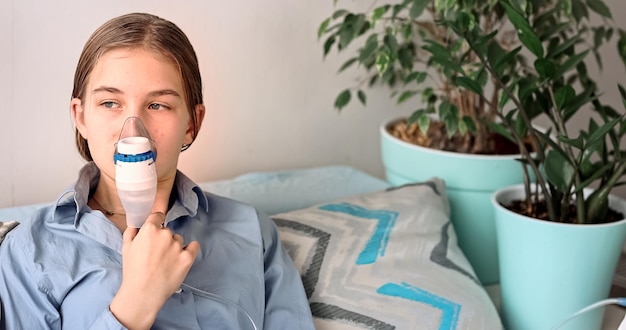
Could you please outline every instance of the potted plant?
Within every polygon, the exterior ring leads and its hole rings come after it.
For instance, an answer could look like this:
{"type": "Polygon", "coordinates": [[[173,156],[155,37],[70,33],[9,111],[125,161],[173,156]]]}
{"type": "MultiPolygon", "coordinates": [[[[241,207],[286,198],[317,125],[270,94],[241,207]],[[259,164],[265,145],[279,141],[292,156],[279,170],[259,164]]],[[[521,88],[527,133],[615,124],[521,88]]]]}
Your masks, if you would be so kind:
{"type": "MultiPolygon", "coordinates": [[[[356,96],[364,106],[367,101],[365,87],[379,83],[389,87],[398,103],[415,102],[416,111],[408,118],[392,121],[381,126],[381,148],[388,181],[395,185],[437,176],[445,179],[451,206],[451,216],[460,245],[483,284],[491,284],[500,281],[491,195],[501,187],[523,182],[524,173],[516,160],[520,155],[507,130],[500,122],[506,118],[517,118],[514,111],[509,114],[505,109],[513,104],[511,96],[503,88],[504,84],[513,93],[529,94],[540,70],[560,70],[547,82],[555,87],[564,80],[556,76],[566,76],[573,81],[585,79],[588,97],[598,94],[595,85],[586,72],[586,65],[577,57],[561,66],[588,34],[594,39],[588,49],[602,64],[599,49],[616,34],[616,30],[603,22],[595,27],[589,19],[592,14],[610,18],[610,10],[600,0],[521,0],[459,1],[431,0],[377,1],[366,12],[357,12],[342,8],[323,21],[318,30],[318,38],[324,38],[323,49],[325,57],[333,50],[356,52],[340,68],[339,73],[356,64],[365,74],[354,86],[340,92],[335,101],[335,107],[341,110],[356,96]],[[538,68],[534,64],[537,58],[545,59],[538,68]],[[484,60],[492,62],[491,73],[484,60]],[[472,47],[480,49],[484,58],[472,47]]],[[[524,113],[529,121],[544,112],[535,109],[535,103],[526,107],[532,110],[524,113]]],[[[538,142],[527,138],[527,145],[538,142]]],[[[522,138],[529,137],[521,129],[522,138]]],[[[544,99],[533,100],[540,104],[544,99]]]]}

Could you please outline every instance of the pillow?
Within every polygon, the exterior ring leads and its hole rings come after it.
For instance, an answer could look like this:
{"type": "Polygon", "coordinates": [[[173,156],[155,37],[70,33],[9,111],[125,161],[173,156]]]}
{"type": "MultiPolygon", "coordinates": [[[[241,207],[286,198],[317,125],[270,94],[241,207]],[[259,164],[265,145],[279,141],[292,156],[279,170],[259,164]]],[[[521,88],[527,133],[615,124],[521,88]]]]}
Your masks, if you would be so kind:
{"type": "Polygon", "coordinates": [[[449,219],[449,206],[443,181],[434,177],[429,181],[351,197],[312,207],[271,216],[278,227],[281,239],[300,272],[317,329],[501,329],[502,325],[495,307],[478,280],[471,266],[457,245],[456,235],[449,219]]]}
{"type": "Polygon", "coordinates": [[[8,222],[0,222],[0,243],[2,243],[7,233],[17,226],[20,223],[16,221],[10,221],[8,222]]]}
{"type": "Polygon", "coordinates": [[[232,179],[212,182],[206,182],[198,184],[203,190],[249,204],[258,208],[270,215],[303,208],[344,197],[386,189],[390,185],[382,180],[348,166],[325,166],[320,167],[264,172],[247,173],[232,179]]]}

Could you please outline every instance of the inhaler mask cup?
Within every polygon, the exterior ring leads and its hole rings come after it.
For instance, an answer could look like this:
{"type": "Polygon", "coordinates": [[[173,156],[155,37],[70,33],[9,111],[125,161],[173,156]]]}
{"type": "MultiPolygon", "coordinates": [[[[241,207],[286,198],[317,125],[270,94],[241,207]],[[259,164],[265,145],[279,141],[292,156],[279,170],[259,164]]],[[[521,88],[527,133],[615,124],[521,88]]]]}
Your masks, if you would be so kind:
{"type": "Polygon", "coordinates": [[[144,125],[138,117],[129,117],[125,121],[121,130],[120,136],[116,144],[116,151],[114,157],[116,169],[115,179],[119,197],[126,212],[126,221],[128,227],[140,228],[150,215],[156,194],[157,182],[157,176],[155,164],[156,156],[156,150],[155,145],[144,125]]]}

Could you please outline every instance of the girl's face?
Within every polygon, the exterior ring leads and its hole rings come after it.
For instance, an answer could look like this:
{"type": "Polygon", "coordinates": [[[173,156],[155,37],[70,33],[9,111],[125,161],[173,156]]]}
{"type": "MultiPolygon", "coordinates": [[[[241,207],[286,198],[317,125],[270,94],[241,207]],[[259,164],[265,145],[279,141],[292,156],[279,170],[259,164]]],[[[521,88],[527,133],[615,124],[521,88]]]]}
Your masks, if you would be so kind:
{"type": "MultiPolygon", "coordinates": [[[[178,159],[183,144],[190,144],[193,140],[192,120],[188,112],[188,106],[185,101],[181,77],[177,68],[169,59],[152,51],[141,49],[120,49],[109,51],[101,56],[89,76],[84,99],[73,99],[71,103],[72,114],[78,131],[87,140],[93,160],[100,169],[102,174],[113,181],[115,177],[115,166],[113,162],[115,146],[124,122],[128,117],[134,116],[140,118],[156,145],[157,152],[156,167],[159,181],[175,178],[178,159]]],[[[202,105],[196,105],[196,112],[200,112],[199,123],[204,112],[202,105]]]]}

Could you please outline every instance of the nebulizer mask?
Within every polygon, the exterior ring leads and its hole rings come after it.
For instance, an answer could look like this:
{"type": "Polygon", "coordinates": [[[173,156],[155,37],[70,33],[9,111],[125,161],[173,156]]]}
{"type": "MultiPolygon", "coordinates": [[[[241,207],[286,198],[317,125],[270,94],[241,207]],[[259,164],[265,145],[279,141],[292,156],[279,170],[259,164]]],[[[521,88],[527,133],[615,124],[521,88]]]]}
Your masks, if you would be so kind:
{"type": "Polygon", "coordinates": [[[116,169],[115,180],[119,197],[126,212],[127,227],[140,228],[152,211],[157,189],[157,176],[155,164],[156,156],[156,150],[155,145],[143,123],[138,117],[130,117],[125,120],[118,139],[114,156],[114,161],[116,169]]]}

